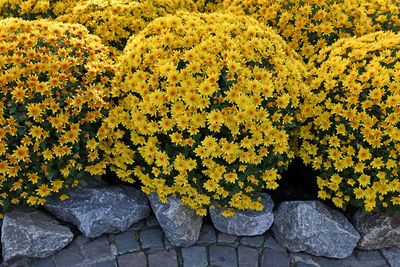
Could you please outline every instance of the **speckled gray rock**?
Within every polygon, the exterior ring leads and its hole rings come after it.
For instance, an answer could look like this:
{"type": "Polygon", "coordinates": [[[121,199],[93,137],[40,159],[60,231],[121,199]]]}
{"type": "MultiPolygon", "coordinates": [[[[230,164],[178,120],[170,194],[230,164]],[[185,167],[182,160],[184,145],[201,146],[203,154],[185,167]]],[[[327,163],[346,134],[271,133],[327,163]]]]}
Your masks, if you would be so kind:
{"type": "Polygon", "coordinates": [[[383,255],[386,259],[391,267],[400,267],[400,248],[398,247],[395,247],[391,248],[386,248],[381,250],[381,251],[383,255]]]}
{"type": "Polygon", "coordinates": [[[344,258],[351,255],[359,240],[360,236],[356,229],[354,228],[344,215],[337,211],[326,206],[319,201],[291,201],[281,203],[275,214],[275,219],[272,230],[277,241],[287,248],[292,252],[298,252],[303,251],[316,256],[322,256],[336,258],[344,258]]]}
{"type": "Polygon", "coordinates": [[[392,247],[400,243],[400,214],[392,215],[381,213],[376,212],[372,213],[368,213],[362,210],[358,210],[353,217],[353,224],[360,234],[361,238],[358,243],[357,248],[365,250],[371,250],[384,248],[388,247],[392,247]]]}
{"type": "Polygon", "coordinates": [[[33,209],[19,207],[21,208],[16,208],[12,211],[5,214],[3,222],[1,234],[2,250],[3,260],[8,261],[21,257],[43,258],[47,257],[68,245],[73,240],[74,236],[70,229],[61,225],[54,219],[40,211],[33,209]]]}
{"type": "Polygon", "coordinates": [[[215,228],[222,232],[227,233],[232,235],[243,236],[250,236],[261,235],[269,229],[273,223],[274,217],[272,210],[274,205],[272,200],[268,194],[262,194],[262,203],[265,207],[263,211],[255,211],[251,210],[237,211],[235,215],[231,217],[225,217],[221,215],[223,209],[217,207],[213,209],[210,209],[210,215],[215,228]]]}
{"type": "Polygon", "coordinates": [[[149,199],[154,213],[165,235],[173,246],[184,247],[188,247],[194,245],[198,240],[203,221],[202,217],[197,215],[193,210],[186,206],[182,205],[181,201],[177,198],[169,197],[167,203],[161,203],[158,198],[157,194],[154,193],[149,195],[149,199]]]}
{"type": "Polygon", "coordinates": [[[75,224],[84,235],[90,238],[97,237],[105,233],[109,233],[117,231],[125,231],[133,224],[147,217],[150,213],[150,209],[146,195],[133,187],[123,186],[98,186],[96,187],[78,188],[68,191],[69,199],[62,201],[57,198],[51,198],[44,207],[59,219],[75,224]]]}

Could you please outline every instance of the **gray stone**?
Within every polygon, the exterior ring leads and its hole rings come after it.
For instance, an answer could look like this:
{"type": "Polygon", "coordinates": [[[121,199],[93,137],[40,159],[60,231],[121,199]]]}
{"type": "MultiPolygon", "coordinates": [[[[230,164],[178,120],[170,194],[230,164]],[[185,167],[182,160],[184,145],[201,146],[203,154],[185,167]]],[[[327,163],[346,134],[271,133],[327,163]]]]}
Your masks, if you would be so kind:
{"type": "Polygon", "coordinates": [[[164,246],[166,250],[168,250],[172,248],[174,248],[174,247],[169,241],[167,238],[164,238],[164,246]]]}
{"type": "Polygon", "coordinates": [[[206,224],[204,225],[203,225],[201,229],[199,238],[197,242],[199,244],[212,244],[216,243],[216,236],[215,231],[213,226],[206,224]]]}
{"type": "Polygon", "coordinates": [[[218,243],[232,244],[236,242],[235,241],[239,238],[237,236],[223,233],[219,233],[218,236],[218,243]]]}
{"type": "Polygon", "coordinates": [[[75,239],[75,240],[71,242],[68,246],[55,254],[54,258],[57,266],[60,267],[69,267],[78,265],[83,263],[84,262],[84,258],[80,250],[80,247],[77,240],[78,238],[75,239]]]}
{"type": "Polygon", "coordinates": [[[132,187],[126,186],[97,186],[99,187],[85,188],[81,187],[68,191],[69,199],[62,201],[54,197],[50,199],[45,206],[46,209],[59,219],[75,224],[84,235],[91,238],[97,237],[105,233],[110,233],[116,231],[125,231],[133,224],[147,217],[151,211],[146,197],[143,193],[132,187]]]}
{"type": "Polygon", "coordinates": [[[197,215],[193,210],[188,207],[183,205],[179,199],[171,197],[168,198],[167,203],[161,203],[158,198],[157,194],[154,193],[149,196],[150,203],[158,221],[165,234],[165,235],[173,246],[184,247],[188,247],[194,245],[198,240],[203,221],[202,217],[197,215]]]}
{"type": "Polygon", "coordinates": [[[391,267],[400,267],[400,248],[398,247],[392,247],[394,248],[381,249],[381,251],[383,255],[386,259],[391,267]]]}
{"type": "Polygon", "coordinates": [[[360,262],[358,260],[353,253],[352,255],[346,258],[342,259],[341,260],[342,266],[347,267],[363,267],[361,266],[360,266],[360,262]]]}
{"type": "Polygon", "coordinates": [[[120,267],[147,267],[147,262],[146,255],[143,253],[145,252],[138,252],[134,253],[131,253],[123,255],[120,255],[118,258],[118,263],[120,267]]]}
{"type": "Polygon", "coordinates": [[[93,239],[86,238],[85,236],[81,236],[77,237],[79,238],[78,242],[79,242],[82,248],[82,252],[86,259],[95,260],[93,259],[100,260],[104,260],[102,261],[110,260],[114,258],[111,252],[110,244],[109,243],[106,235],[103,235],[103,236],[93,239]]]}
{"type": "Polygon", "coordinates": [[[239,266],[242,267],[257,267],[258,265],[258,258],[259,254],[257,249],[241,246],[239,246],[238,251],[238,256],[239,266]]]}
{"type": "Polygon", "coordinates": [[[343,266],[343,260],[341,259],[334,259],[322,257],[315,257],[314,255],[313,259],[315,263],[316,262],[321,267],[334,267],[343,266]]]}
{"type": "Polygon", "coordinates": [[[148,227],[157,226],[159,225],[159,222],[158,222],[156,217],[154,215],[150,215],[150,216],[146,218],[146,224],[148,227]]]}
{"type": "Polygon", "coordinates": [[[183,267],[206,267],[208,266],[207,255],[206,247],[200,246],[194,246],[187,248],[183,248],[181,249],[183,261],[183,267]]]}
{"type": "Polygon", "coordinates": [[[250,237],[242,237],[241,240],[241,244],[247,245],[249,246],[258,248],[262,246],[264,242],[264,236],[254,236],[250,237]]]}
{"type": "Polygon", "coordinates": [[[145,224],[145,220],[142,220],[138,222],[133,224],[133,225],[128,228],[128,230],[132,230],[136,231],[137,230],[142,230],[140,229],[144,228],[145,224]]]}
{"type": "Polygon", "coordinates": [[[163,245],[162,239],[163,233],[160,229],[147,229],[149,230],[145,230],[140,233],[140,241],[144,249],[151,248],[164,248],[163,245]]]}
{"type": "Polygon", "coordinates": [[[360,209],[354,214],[353,219],[353,224],[360,234],[361,238],[358,243],[357,248],[365,250],[371,250],[392,247],[400,243],[400,213],[396,214],[387,214],[378,212],[368,213],[360,209]]]}
{"type": "Polygon", "coordinates": [[[320,267],[320,265],[314,261],[311,255],[304,253],[290,253],[291,262],[291,266],[302,266],[306,267],[307,266],[320,267]]]}
{"type": "Polygon", "coordinates": [[[268,248],[265,248],[262,255],[261,266],[264,267],[289,267],[290,265],[290,259],[286,252],[280,252],[272,250],[268,248]]]}
{"type": "Polygon", "coordinates": [[[167,250],[154,253],[148,255],[149,265],[149,267],[158,267],[162,266],[169,267],[178,267],[178,261],[176,251],[173,249],[169,250],[167,250]]]}
{"type": "Polygon", "coordinates": [[[138,240],[138,236],[137,232],[133,231],[128,231],[126,232],[120,233],[115,235],[115,242],[118,254],[125,254],[125,253],[138,251],[142,248],[140,248],[140,244],[138,240]]]}
{"type": "Polygon", "coordinates": [[[282,252],[286,252],[286,248],[282,246],[282,245],[277,242],[273,236],[269,234],[270,235],[266,235],[265,240],[263,247],[272,249],[273,250],[282,252]]]}
{"type": "Polygon", "coordinates": [[[12,211],[5,214],[3,222],[1,234],[2,250],[3,260],[8,261],[13,259],[22,257],[43,258],[47,257],[60,250],[69,244],[73,240],[74,236],[70,229],[61,225],[55,220],[49,216],[37,210],[29,208],[16,208],[12,211]]]}
{"type": "Polygon", "coordinates": [[[107,261],[93,264],[91,267],[117,267],[116,261],[112,260],[108,261],[107,261]]]}
{"type": "Polygon", "coordinates": [[[33,262],[31,264],[30,262],[30,267],[56,267],[55,263],[54,262],[51,257],[47,257],[49,258],[43,258],[31,261],[33,262]]]}
{"type": "Polygon", "coordinates": [[[210,261],[210,265],[214,266],[223,267],[231,267],[238,266],[236,251],[233,247],[219,246],[210,246],[209,249],[210,261]]]}
{"type": "Polygon", "coordinates": [[[262,194],[262,203],[265,207],[263,211],[246,210],[242,211],[240,210],[236,211],[235,215],[231,217],[226,217],[222,216],[223,209],[217,207],[213,209],[210,209],[210,215],[214,225],[216,229],[222,232],[234,235],[241,236],[250,236],[261,235],[267,231],[271,226],[274,220],[274,216],[272,210],[274,205],[270,196],[266,194],[262,194]]]}
{"type": "Polygon", "coordinates": [[[280,205],[275,214],[275,219],[272,230],[277,241],[287,248],[292,252],[299,252],[303,251],[316,256],[324,256],[334,258],[344,258],[350,256],[356,246],[360,236],[344,215],[337,211],[324,205],[319,201],[291,201],[284,202],[280,205]]]}
{"type": "Polygon", "coordinates": [[[382,262],[379,264],[385,264],[386,261],[383,256],[380,252],[379,250],[374,250],[366,251],[355,249],[355,254],[358,260],[361,261],[371,262],[373,261],[378,262],[382,262]]]}

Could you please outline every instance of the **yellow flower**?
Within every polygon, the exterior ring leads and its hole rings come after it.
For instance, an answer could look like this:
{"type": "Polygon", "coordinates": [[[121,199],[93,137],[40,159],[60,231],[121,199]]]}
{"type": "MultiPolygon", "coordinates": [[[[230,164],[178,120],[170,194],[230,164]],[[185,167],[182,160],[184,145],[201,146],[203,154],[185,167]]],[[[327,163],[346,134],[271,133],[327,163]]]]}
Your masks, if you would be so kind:
{"type": "Polygon", "coordinates": [[[46,197],[50,194],[51,190],[50,189],[47,185],[43,184],[42,185],[41,184],[37,190],[36,188],[36,193],[41,197],[46,197]]]}
{"type": "Polygon", "coordinates": [[[18,161],[25,160],[29,155],[29,149],[25,146],[20,146],[15,150],[14,151],[13,155],[18,161]]]}

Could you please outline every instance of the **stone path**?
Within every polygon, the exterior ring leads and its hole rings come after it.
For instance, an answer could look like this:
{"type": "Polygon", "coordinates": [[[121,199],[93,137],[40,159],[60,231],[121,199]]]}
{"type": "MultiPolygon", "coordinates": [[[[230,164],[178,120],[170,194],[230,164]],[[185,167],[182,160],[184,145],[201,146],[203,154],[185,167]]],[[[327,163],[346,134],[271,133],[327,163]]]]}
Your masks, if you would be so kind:
{"type": "Polygon", "coordinates": [[[8,265],[0,264],[0,266],[28,267],[176,267],[180,266],[187,267],[236,267],[251,267],[255,266],[266,267],[380,267],[388,266],[400,267],[400,249],[394,248],[389,250],[363,251],[357,250],[349,257],[343,260],[338,260],[312,256],[304,253],[290,253],[275,240],[269,231],[262,236],[248,237],[237,237],[218,232],[209,224],[204,224],[197,244],[189,248],[173,248],[163,234],[155,218],[151,216],[145,220],[139,222],[123,233],[104,235],[95,239],[89,239],[81,235],[77,235],[72,243],[65,248],[49,258],[36,260],[23,259],[8,265]]]}

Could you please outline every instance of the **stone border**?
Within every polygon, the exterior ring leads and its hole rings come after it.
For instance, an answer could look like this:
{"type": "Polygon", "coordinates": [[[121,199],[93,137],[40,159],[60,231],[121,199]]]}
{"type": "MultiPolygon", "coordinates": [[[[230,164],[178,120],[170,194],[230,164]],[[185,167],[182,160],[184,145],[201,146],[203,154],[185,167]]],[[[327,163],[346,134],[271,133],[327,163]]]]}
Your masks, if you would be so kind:
{"type": "Polygon", "coordinates": [[[328,266],[337,267],[381,267],[385,266],[398,267],[400,263],[400,249],[364,251],[356,249],[350,257],[340,260],[312,256],[305,253],[290,253],[275,240],[270,231],[261,236],[247,237],[238,237],[219,232],[209,222],[203,225],[198,242],[194,246],[187,248],[174,248],[167,240],[153,215],[135,224],[126,231],[121,233],[107,234],[94,239],[87,238],[82,235],[77,235],[72,243],[62,250],[48,258],[42,259],[22,259],[9,265],[0,264],[0,266],[43,267],[128,267],[132,266],[139,267],[176,267],[180,266],[187,267],[217,266],[226,267],[242,266],[281,267],[324,267],[328,266]],[[386,259],[385,254],[390,258],[386,259]]]}

